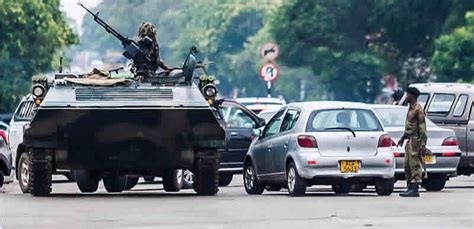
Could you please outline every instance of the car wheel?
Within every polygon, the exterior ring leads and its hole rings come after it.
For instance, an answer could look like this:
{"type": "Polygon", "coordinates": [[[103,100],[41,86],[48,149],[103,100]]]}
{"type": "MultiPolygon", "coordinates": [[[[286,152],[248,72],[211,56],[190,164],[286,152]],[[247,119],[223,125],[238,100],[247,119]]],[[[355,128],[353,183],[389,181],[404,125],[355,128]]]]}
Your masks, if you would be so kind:
{"type": "Polygon", "coordinates": [[[445,186],[447,178],[446,174],[428,174],[428,179],[423,179],[421,186],[427,190],[428,191],[441,191],[445,186]]]}
{"type": "Polygon", "coordinates": [[[306,181],[300,177],[297,171],[297,169],[294,163],[292,161],[287,168],[287,173],[286,177],[288,189],[290,196],[301,196],[305,195],[306,190],[307,186],[306,181]]]}
{"type": "Polygon", "coordinates": [[[349,184],[344,183],[340,184],[336,184],[332,185],[332,187],[333,191],[337,194],[348,194],[351,190],[351,185],[349,184]]]}
{"type": "Polygon", "coordinates": [[[126,184],[124,190],[130,190],[136,186],[138,182],[139,178],[140,177],[126,176],[126,184]]]}
{"type": "Polygon", "coordinates": [[[244,186],[247,193],[253,195],[257,195],[262,194],[264,190],[264,186],[258,182],[257,177],[257,175],[253,166],[251,163],[246,163],[244,166],[244,171],[243,176],[244,186]]]}
{"type": "Polygon", "coordinates": [[[20,157],[18,162],[17,175],[17,176],[19,183],[20,188],[23,193],[29,193],[30,188],[31,184],[30,179],[29,163],[30,159],[31,158],[29,153],[23,153],[20,157]]]}
{"type": "Polygon", "coordinates": [[[90,193],[95,192],[97,191],[100,179],[100,176],[94,172],[86,170],[75,170],[74,174],[75,176],[76,183],[79,189],[82,193],[90,193]]]}
{"type": "Polygon", "coordinates": [[[152,182],[156,179],[155,178],[154,176],[146,176],[142,178],[147,182],[152,182]]]}
{"type": "Polygon", "coordinates": [[[3,186],[4,182],[4,175],[2,171],[0,171],[0,188],[3,186]]]}
{"type": "Polygon", "coordinates": [[[227,174],[223,173],[225,174],[220,174],[219,179],[219,186],[224,187],[222,186],[227,186],[231,183],[233,178],[233,174],[227,174]]]}
{"type": "Polygon", "coordinates": [[[111,193],[116,192],[122,192],[124,189],[126,185],[126,175],[118,176],[120,175],[108,175],[103,178],[103,180],[104,186],[108,193],[109,192],[111,193]]]}
{"type": "Polygon", "coordinates": [[[189,170],[184,170],[183,173],[183,189],[189,189],[193,188],[193,173],[189,170]]]}
{"type": "Polygon", "coordinates": [[[389,178],[391,179],[378,179],[375,183],[375,189],[377,194],[383,196],[387,196],[392,194],[394,189],[394,183],[395,183],[393,178],[389,178]]]}
{"type": "Polygon", "coordinates": [[[183,184],[183,171],[182,169],[179,169],[175,170],[167,170],[164,172],[163,179],[163,186],[165,191],[168,192],[177,192],[182,188],[183,184]]]}

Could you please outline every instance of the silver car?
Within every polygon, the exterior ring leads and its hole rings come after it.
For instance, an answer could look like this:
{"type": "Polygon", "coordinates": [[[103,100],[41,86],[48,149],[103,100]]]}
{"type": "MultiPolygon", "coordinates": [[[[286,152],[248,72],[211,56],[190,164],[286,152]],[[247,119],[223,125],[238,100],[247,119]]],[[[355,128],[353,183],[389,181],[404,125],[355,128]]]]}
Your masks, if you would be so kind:
{"type": "Polygon", "coordinates": [[[2,187],[5,181],[5,176],[10,176],[11,172],[12,155],[11,154],[8,144],[7,136],[5,131],[4,130],[0,130],[0,187],[2,187]]]}
{"type": "Polygon", "coordinates": [[[279,190],[284,187],[288,188],[289,194],[293,196],[304,195],[308,186],[315,185],[332,185],[333,191],[338,194],[344,194],[350,192],[352,185],[375,185],[376,190],[379,195],[389,195],[393,192],[395,163],[391,146],[392,141],[375,113],[368,105],[360,103],[338,102],[305,102],[303,103],[292,103],[284,107],[273,116],[260,135],[251,145],[244,162],[244,186],[248,194],[261,194],[265,190],[279,190]]]}
{"type": "MultiPolygon", "coordinates": [[[[457,175],[456,171],[461,155],[458,142],[454,131],[449,129],[436,126],[432,121],[426,118],[428,135],[427,148],[434,154],[425,158],[428,177],[422,181],[422,186],[429,191],[438,191],[443,189],[448,177],[452,177],[457,175]]],[[[389,105],[373,105],[372,108],[374,109],[384,125],[385,129],[390,135],[394,142],[398,142],[404,131],[407,111],[408,107],[389,105]]],[[[397,180],[404,180],[404,159],[405,151],[403,147],[392,146],[396,162],[396,168],[395,172],[397,180]]]]}

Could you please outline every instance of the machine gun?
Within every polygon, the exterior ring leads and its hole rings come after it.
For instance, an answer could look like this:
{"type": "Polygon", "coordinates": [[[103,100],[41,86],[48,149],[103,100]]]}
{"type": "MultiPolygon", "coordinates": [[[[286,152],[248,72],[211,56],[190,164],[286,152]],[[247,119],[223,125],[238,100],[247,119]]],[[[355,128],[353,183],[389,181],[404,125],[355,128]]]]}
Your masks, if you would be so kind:
{"type": "Polygon", "coordinates": [[[157,60],[151,60],[147,54],[142,50],[146,49],[150,49],[153,44],[151,37],[146,36],[137,42],[124,36],[118,32],[113,28],[101,19],[98,15],[99,13],[94,14],[80,2],[78,2],[78,5],[85,9],[87,12],[93,16],[94,20],[108,32],[121,41],[121,42],[125,51],[121,54],[128,59],[133,60],[134,64],[137,66],[136,73],[142,73],[154,74],[157,68],[157,60]]]}

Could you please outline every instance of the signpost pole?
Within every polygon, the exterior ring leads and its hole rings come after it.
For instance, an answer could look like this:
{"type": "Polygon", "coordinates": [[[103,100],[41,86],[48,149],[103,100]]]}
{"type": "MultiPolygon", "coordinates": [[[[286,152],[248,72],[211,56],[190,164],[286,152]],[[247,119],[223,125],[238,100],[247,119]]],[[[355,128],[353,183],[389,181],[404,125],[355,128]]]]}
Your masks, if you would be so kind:
{"type": "Polygon", "coordinates": [[[272,82],[271,81],[267,81],[267,97],[269,98],[273,97],[271,95],[271,90],[272,82]]]}

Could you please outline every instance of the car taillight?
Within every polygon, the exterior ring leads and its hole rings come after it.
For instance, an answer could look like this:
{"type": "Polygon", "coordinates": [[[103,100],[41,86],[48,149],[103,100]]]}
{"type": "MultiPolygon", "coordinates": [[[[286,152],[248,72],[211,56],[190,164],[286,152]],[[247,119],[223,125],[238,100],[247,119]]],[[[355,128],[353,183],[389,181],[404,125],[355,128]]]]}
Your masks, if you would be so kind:
{"type": "Polygon", "coordinates": [[[8,144],[6,133],[4,131],[0,130],[0,135],[5,143],[8,144]]]}
{"type": "Polygon", "coordinates": [[[298,144],[299,146],[305,148],[316,148],[318,147],[317,142],[315,137],[310,135],[301,135],[297,137],[298,144]]]}
{"type": "Polygon", "coordinates": [[[378,147],[390,147],[392,146],[392,142],[393,142],[389,135],[385,134],[381,136],[380,136],[378,144],[378,147]]]}
{"type": "Polygon", "coordinates": [[[456,138],[454,137],[449,137],[445,139],[444,138],[442,145],[443,146],[458,146],[459,144],[456,138]]]}
{"type": "Polygon", "coordinates": [[[391,145],[392,147],[396,147],[397,145],[393,140],[392,138],[391,141],[391,145]]]}

